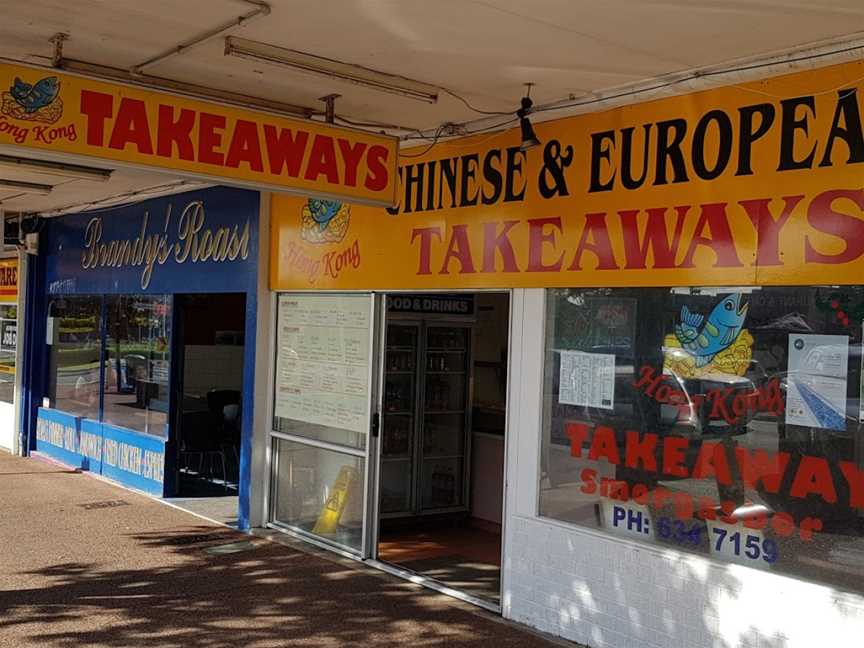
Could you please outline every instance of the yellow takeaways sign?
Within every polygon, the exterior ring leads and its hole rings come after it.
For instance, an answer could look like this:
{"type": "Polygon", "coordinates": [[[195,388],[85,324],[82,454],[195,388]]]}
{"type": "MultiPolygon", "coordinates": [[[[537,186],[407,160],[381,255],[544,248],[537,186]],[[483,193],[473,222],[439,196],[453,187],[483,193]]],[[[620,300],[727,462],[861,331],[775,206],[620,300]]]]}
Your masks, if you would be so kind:
{"type": "Polygon", "coordinates": [[[167,170],[214,181],[255,186],[296,193],[342,198],[361,203],[390,206],[394,203],[398,149],[395,139],[370,133],[344,129],[307,120],[294,119],[78,77],[51,70],[0,64],[0,144],[111,161],[147,168],[167,170]]]}
{"type": "Polygon", "coordinates": [[[8,258],[6,259],[0,259],[0,301],[13,301],[17,298],[18,292],[18,258],[8,258]]]}
{"type": "Polygon", "coordinates": [[[389,210],[283,197],[273,198],[271,286],[275,289],[439,289],[568,286],[639,286],[864,283],[864,133],[862,129],[863,63],[856,62],[544,123],[535,127],[543,145],[520,152],[518,129],[494,135],[485,134],[436,146],[420,157],[403,156],[398,205],[389,210]]]}

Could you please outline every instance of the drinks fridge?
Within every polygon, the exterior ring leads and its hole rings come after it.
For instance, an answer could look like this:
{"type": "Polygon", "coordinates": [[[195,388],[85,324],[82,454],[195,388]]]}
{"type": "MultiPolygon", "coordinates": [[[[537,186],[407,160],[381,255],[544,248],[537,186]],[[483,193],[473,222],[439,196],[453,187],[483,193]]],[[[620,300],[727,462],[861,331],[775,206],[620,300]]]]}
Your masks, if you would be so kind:
{"type": "Polygon", "coordinates": [[[472,329],[470,323],[420,319],[409,321],[391,321],[387,327],[386,340],[381,463],[381,515],[390,518],[423,514],[467,511],[467,473],[470,433],[469,404],[472,329]]]}

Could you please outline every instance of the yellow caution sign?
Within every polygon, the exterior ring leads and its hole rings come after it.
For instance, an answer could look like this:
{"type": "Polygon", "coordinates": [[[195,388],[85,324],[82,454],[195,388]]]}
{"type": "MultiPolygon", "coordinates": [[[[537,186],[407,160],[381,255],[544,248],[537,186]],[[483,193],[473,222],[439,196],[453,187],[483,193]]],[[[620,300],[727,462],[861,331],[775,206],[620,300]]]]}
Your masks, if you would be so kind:
{"type": "Polygon", "coordinates": [[[358,474],[356,469],[347,465],[342,465],[320,514],[312,531],[315,534],[327,536],[335,533],[349,498],[357,481],[358,474]]]}

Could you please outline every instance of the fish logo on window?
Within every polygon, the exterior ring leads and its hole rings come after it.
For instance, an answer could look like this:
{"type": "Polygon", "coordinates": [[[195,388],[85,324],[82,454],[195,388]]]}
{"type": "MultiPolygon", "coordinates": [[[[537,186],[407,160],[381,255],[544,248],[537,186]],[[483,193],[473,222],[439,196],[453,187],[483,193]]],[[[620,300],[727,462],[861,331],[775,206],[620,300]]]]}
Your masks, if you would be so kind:
{"type": "Polygon", "coordinates": [[[17,76],[11,87],[6,91],[2,93],[2,105],[0,105],[0,113],[17,120],[39,122],[49,124],[55,124],[63,115],[63,102],[59,96],[60,88],[60,81],[56,76],[42,78],[34,84],[27,83],[17,76]]]}
{"type": "Polygon", "coordinates": [[[743,302],[741,293],[726,295],[717,303],[707,316],[693,311],[686,305],[681,308],[680,321],[674,326],[674,335],[668,335],[664,342],[664,367],[683,377],[697,377],[711,372],[744,375],[752,357],[753,338],[744,327],[749,305],[743,302]]]}
{"type": "Polygon", "coordinates": [[[326,244],[342,242],[347,232],[350,221],[350,207],[338,201],[319,199],[309,199],[303,207],[301,214],[301,238],[309,243],[318,244],[326,244]]]}

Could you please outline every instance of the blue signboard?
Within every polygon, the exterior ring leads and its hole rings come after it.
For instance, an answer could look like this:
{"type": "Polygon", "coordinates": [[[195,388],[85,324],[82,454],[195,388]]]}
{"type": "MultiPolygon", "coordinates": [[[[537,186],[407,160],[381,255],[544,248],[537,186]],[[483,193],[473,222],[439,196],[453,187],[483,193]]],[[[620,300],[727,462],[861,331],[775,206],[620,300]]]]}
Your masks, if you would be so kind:
{"type": "Polygon", "coordinates": [[[66,216],[50,220],[43,231],[40,254],[45,256],[47,293],[52,294],[101,294],[110,293],[139,294],[144,293],[245,292],[255,289],[258,248],[259,193],[222,186],[152,199],[133,205],[66,216]]]}
{"type": "Polygon", "coordinates": [[[152,494],[162,496],[164,487],[165,453],[165,440],[116,427],[48,408],[39,408],[37,419],[36,450],[67,465],[101,475],[127,486],[152,494]]]}
{"type": "Polygon", "coordinates": [[[70,466],[82,468],[83,458],[78,452],[79,442],[79,417],[60,411],[46,408],[39,408],[36,429],[36,450],[70,466]]]}
{"type": "Polygon", "coordinates": [[[134,488],[159,495],[163,493],[165,457],[165,443],[163,439],[135,433],[124,429],[102,424],[103,437],[102,450],[102,472],[104,476],[134,488]]]}

